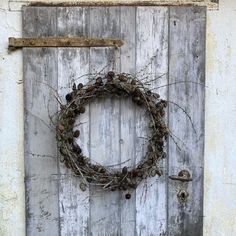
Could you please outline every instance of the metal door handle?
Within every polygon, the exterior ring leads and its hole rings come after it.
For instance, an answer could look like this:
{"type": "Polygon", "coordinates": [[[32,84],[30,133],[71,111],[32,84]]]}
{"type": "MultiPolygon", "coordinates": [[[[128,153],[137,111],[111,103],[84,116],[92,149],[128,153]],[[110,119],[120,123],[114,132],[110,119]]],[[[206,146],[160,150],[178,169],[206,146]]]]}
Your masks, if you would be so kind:
{"type": "Polygon", "coordinates": [[[172,180],[175,180],[183,182],[188,182],[192,181],[191,175],[190,175],[189,171],[185,170],[181,170],[178,174],[179,175],[172,175],[168,177],[172,180]]]}

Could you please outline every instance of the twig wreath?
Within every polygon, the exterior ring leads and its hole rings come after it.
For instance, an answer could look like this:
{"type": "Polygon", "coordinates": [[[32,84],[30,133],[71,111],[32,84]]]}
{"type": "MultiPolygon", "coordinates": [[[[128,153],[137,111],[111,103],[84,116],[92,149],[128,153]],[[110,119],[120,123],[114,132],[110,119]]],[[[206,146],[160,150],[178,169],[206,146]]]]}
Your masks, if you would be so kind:
{"type": "Polygon", "coordinates": [[[61,109],[58,114],[57,135],[58,144],[61,156],[61,162],[64,162],[65,166],[73,171],[76,176],[82,177],[82,181],[80,185],[81,190],[85,190],[88,184],[99,185],[105,190],[124,190],[135,189],[141,181],[149,177],[161,176],[162,172],[158,165],[158,161],[165,157],[164,146],[164,142],[168,135],[168,129],[163,119],[167,102],[161,99],[159,94],[153,92],[144,86],[142,82],[135,78],[127,74],[115,74],[112,70],[104,76],[95,78],[91,84],[91,82],[86,85],[79,83],[78,85],[74,84],[72,91],[66,95],[67,104],[61,105],[61,109]],[[79,138],[80,131],[74,127],[76,119],[81,114],[85,112],[85,105],[93,101],[98,98],[103,98],[105,97],[132,98],[132,101],[139,106],[143,106],[148,112],[150,119],[149,127],[150,131],[150,136],[148,140],[147,151],[143,159],[132,168],[126,166],[119,170],[106,167],[100,164],[92,163],[89,157],[84,155],[79,145],[75,142],[75,138],[79,138]]]}

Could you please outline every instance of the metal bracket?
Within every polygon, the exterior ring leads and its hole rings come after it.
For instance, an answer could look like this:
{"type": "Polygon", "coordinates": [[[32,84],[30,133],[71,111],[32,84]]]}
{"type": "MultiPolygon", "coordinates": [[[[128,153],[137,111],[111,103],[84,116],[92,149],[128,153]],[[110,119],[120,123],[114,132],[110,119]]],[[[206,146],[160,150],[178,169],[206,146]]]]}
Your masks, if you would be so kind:
{"type": "Polygon", "coordinates": [[[9,40],[9,50],[14,50],[25,47],[113,47],[111,46],[117,47],[121,47],[124,43],[123,41],[119,39],[109,38],[98,38],[76,37],[54,37],[32,38],[18,38],[10,37],[9,40]]]}

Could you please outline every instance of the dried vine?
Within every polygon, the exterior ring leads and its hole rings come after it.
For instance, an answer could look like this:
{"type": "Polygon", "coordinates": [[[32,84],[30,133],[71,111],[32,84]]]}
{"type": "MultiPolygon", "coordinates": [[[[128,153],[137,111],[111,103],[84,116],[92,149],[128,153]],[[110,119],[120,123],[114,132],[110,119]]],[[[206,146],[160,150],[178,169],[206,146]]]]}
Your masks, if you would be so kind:
{"type": "Polygon", "coordinates": [[[124,74],[115,74],[112,70],[103,77],[97,77],[93,82],[86,85],[79,83],[78,85],[74,84],[72,91],[66,95],[67,104],[61,105],[61,109],[58,114],[57,135],[58,144],[61,156],[61,161],[65,163],[66,167],[71,169],[76,175],[82,177],[82,181],[80,185],[81,189],[85,191],[87,183],[101,186],[105,190],[122,190],[135,189],[141,181],[149,177],[159,176],[162,174],[157,161],[165,157],[164,146],[164,142],[168,135],[168,130],[163,119],[167,102],[161,99],[159,95],[146,88],[142,82],[130,75],[124,74]],[[80,130],[74,127],[76,119],[79,115],[85,112],[85,105],[94,101],[94,100],[103,97],[110,97],[131,98],[133,102],[139,106],[143,106],[147,111],[150,117],[149,130],[150,128],[150,137],[148,141],[147,151],[144,157],[134,168],[124,167],[120,170],[98,164],[92,163],[89,157],[86,157],[83,153],[80,146],[74,140],[80,136],[80,130]]]}

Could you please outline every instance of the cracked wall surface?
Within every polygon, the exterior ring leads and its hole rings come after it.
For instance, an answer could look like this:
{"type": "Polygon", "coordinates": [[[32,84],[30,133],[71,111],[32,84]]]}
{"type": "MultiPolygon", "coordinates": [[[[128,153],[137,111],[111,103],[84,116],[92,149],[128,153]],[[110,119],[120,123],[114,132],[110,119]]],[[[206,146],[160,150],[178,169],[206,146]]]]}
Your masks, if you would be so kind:
{"type": "Polygon", "coordinates": [[[0,115],[0,236],[23,235],[25,231],[24,214],[24,174],[23,151],[23,95],[22,84],[18,84],[22,79],[22,62],[21,51],[15,52],[17,53],[8,54],[7,47],[8,36],[14,35],[18,37],[21,36],[21,16],[20,12],[9,12],[8,7],[8,1],[4,0],[0,2],[0,16],[1,20],[0,27],[0,106],[1,110],[0,115]]]}
{"type": "MultiPolygon", "coordinates": [[[[207,16],[207,51],[206,80],[207,84],[206,93],[205,171],[204,189],[205,187],[204,200],[204,235],[221,236],[236,236],[236,171],[235,173],[236,160],[235,156],[236,150],[236,64],[236,28],[234,27],[236,19],[236,0],[221,0],[219,10],[215,11],[208,11],[207,16]]],[[[23,130],[23,96],[22,73],[22,55],[20,50],[9,54],[7,50],[8,44],[8,37],[21,37],[21,14],[20,7],[22,2],[18,1],[0,0],[0,15],[1,19],[0,28],[0,106],[1,110],[0,115],[0,236],[21,236],[25,235],[24,184],[23,130]],[[17,3],[17,9],[11,9],[9,3],[12,2],[17,3]]]]}

